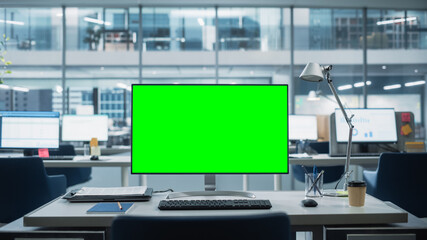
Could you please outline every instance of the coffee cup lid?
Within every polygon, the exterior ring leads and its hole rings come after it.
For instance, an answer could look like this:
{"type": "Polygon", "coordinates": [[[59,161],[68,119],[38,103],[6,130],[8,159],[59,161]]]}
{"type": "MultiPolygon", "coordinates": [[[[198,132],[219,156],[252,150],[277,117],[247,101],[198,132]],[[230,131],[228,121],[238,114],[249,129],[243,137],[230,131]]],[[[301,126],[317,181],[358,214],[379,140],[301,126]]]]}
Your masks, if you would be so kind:
{"type": "Polygon", "coordinates": [[[367,184],[363,181],[351,181],[349,182],[348,183],[348,187],[365,187],[366,185],[367,184]]]}

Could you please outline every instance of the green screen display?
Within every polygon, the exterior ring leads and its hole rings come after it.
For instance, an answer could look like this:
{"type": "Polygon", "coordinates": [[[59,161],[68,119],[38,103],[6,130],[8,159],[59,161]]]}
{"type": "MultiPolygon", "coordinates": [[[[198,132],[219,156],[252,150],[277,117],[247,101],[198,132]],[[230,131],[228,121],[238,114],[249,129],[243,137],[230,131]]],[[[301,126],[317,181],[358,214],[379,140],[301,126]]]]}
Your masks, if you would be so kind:
{"type": "Polygon", "coordinates": [[[239,173],[243,174],[258,173],[288,173],[288,85],[132,85],[132,173],[157,174],[179,174],[239,173]]]}

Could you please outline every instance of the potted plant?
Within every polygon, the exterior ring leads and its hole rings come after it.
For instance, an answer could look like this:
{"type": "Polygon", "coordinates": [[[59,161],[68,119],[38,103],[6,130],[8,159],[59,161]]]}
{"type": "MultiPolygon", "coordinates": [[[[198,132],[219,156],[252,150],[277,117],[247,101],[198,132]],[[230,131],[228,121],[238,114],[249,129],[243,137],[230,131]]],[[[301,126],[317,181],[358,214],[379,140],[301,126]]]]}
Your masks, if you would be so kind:
{"type": "Polygon", "coordinates": [[[12,62],[5,59],[5,55],[7,54],[6,47],[6,43],[9,39],[4,33],[1,40],[0,38],[0,67],[1,65],[0,74],[0,84],[3,84],[5,75],[13,73],[9,70],[8,71],[8,66],[12,64],[12,62]]]}

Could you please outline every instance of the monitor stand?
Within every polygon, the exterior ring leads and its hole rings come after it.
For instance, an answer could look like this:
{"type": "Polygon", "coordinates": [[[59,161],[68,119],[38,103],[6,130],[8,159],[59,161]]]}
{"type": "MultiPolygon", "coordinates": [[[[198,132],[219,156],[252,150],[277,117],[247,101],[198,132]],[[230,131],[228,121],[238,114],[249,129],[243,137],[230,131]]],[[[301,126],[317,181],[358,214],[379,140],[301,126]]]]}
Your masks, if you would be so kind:
{"type": "Polygon", "coordinates": [[[205,174],[204,181],[205,179],[205,191],[201,191],[181,192],[174,192],[169,194],[166,198],[168,199],[172,199],[186,197],[190,197],[211,196],[220,196],[235,197],[254,198],[256,197],[253,193],[241,191],[216,191],[216,178],[215,174],[205,174]]]}

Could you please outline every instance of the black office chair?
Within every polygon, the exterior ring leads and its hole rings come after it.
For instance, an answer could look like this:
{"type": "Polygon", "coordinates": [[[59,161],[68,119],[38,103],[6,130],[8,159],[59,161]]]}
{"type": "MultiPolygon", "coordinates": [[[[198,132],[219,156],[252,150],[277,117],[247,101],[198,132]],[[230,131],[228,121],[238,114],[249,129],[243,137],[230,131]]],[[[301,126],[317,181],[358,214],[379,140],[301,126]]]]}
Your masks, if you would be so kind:
{"type": "Polygon", "coordinates": [[[0,189],[1,193],[0,202],[0,223],[8,223],[23,216],[27,213],[39,207],[44,204],[65,193],[66,189],[66,179],[64,175],[52,176],[47,175],[41,158],[37,157],[24,157],[22,158],[0,158],[0,189]]]}
{"type": "MultiPolygon", "coordinates": [[[[325,183],[329,183],[333,182],[338,181],[344,172],[344,168],[343,164],[338,166],[318,167],[318,168],[319,173],[320,171],[324,170],[323,181],[325,183]]],[[[329,153],[329,142],[310,142],[308,146],[317,152],[317,153],[321,154],[325,153],[329,153]]],[[[293,175],[295,179],[301,182],[305,182],[305,172],[301,166],[299,165],[293,165],[291,166],[293,175]]],[[[313,171],[313,166],[305,166],[307,171],[310,173],[314,172],[313,171]]]]}
{"type": "Polygon", "coordinates": [[[384,201],[390,201],[409,212],[418,217],[427,217],[427,195],[425,177],[426,179],[427,161],[427,153],[381,153],[376,171],[363,171],[363,177],[367,184],[367,193],[375,197],[384,201]]]}
{"type": "MultiPolygon", "coordinates": [[[[92,168],[88,167],[90,168],[46,168],[46,171],[48,175],[57,175],[62,174],[66,176],[67,180],[67,187],[73,186],[74,185],[83,183],[88,181],[91,180],[91,176],[92,168]]],[[[49,155],[54,156],[74,156],[76,155],[75,150],[73,145],[67,144],[60,144],[58,150],[51,150],[49,151],[49,155]]]]}
{"type": "MultiPolygon", "coordinates": [[[[205,240],[257,240],[261,239],[266,240],[286,240],[290,239],[290,222],[288,216],[284,213],[255,214],[255,211],[253,215],[206,216],[156,216],[152,217],[144,216],[119,216],[113,220],[112,229],[112,240],[140,240],[144,239],[168,240],[172,239],[205,240]]],[[[187,212],[191,215],[191,210],[187,212]]]]}

